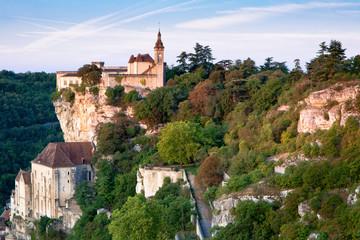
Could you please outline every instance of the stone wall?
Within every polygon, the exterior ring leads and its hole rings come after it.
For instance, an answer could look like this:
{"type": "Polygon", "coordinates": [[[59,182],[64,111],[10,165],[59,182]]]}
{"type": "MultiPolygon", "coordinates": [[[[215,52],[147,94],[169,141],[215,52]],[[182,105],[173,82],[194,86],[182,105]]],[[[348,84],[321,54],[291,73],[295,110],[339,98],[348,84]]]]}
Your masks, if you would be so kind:
{"type": "Polygon", "coordinates": [[[137,173],[137,178],[136,193],[143,193],[146,198],[153,197],[158,190],[163,184],[165,177],[169,177],[172,183],[176,183],[180,179],[185,179],[185,171],[182,169],[177,171],[173,168],[157,167],[140,167],[137,173]]]}

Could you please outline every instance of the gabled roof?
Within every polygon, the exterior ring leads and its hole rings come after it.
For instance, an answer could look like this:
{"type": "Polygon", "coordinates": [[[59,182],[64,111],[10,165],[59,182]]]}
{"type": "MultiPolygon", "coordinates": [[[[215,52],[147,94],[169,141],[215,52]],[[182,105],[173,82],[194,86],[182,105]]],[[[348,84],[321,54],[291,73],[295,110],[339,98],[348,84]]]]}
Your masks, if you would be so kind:
{"type": "Polygon", "coordinates": [[[68,167],[87,164],[90,164],[93,153],[93,149],[90,142],[63,142],[59,143],[49,143],[45,149],[31,162],[36,163],[44,165],[51,167],[68,167]]]}
{"type": "Polygon", "coordinates": [[[147,62],[154,63],[154,61],[152,57],[148,54],[138,54],[137,57],[134,57],[134,55],[131,55],[131,56],[128,63],[141,62],[147,62]]]}
{"type": "Polygon", "coordinates": [[[31,173],[29,172],[23,171],[21,168],[15,180],[19,183],[22,176],[26,185],[31,184],[31,173]]]}

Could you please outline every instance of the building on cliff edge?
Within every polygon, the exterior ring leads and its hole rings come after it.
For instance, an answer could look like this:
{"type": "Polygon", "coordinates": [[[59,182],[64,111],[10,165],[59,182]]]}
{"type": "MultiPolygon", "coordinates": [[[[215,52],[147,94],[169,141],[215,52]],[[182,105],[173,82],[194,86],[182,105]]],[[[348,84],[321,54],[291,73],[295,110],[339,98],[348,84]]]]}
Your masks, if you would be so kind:
{"type": "MultiPolygon", "coordinates": [[[[114,87],[120,83],[125,88],[125,92],[128,92],[132,90],[138,90],[148,89],[152,90],[164,86],[166,77],[164,57],[164,46],[161,38],[161,34],[159,30],[154,48],[154,59],[148,54],[138,54],[137,56],[131,55],[129,60],[127,66],[104,66],[104,62],[92,62],[91,64],[97,65],[98,67],[102,69],[102,77],[100,81],[100,86],[107,87],[114,87]]],[[[77,75],[77,71],[57,71],[57,89],[60,90],[69,87],[71,83],[81,85],[81,79],[77,75]]]]}
{"type": "Polygon", "coordinates": [[[62,229],[66,231],[72,228],[78,219],[81,217],[82,213],[79,207],[73,197],[75,190],[75,186],[83,181],[94,182],[94,170],[91,166],[91,160],[93,153],[93,149],[90,142],[62,142],[60,143],[49,143],[45,149],[31,162],[31,171],[26,171],[20,170],[15,181],[15,189],[11,195],[10,218],[12,222],[12,232],[18,237],[22,239],[26,239],[26,222],[33,222],[44,216],[55,219],[62,218],[62,229]]]}

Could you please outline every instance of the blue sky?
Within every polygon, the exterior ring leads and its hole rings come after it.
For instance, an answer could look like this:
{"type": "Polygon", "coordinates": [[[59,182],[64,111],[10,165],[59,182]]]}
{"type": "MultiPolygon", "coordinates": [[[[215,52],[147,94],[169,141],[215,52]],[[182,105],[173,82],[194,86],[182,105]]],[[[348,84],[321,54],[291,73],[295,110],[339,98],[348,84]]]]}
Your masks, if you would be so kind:
{"type": "Polygon", "coordinates": [[[210,46],[217,61],[225,59],[244,59],[249,57],[255,60],[257,65],[263,64],[265,57],[273,57],[277,61],[286,61],[288,66],[292,68],[294,59],[299,58],[303,66],[308,61],[315,56],[321,42],[333,39],[341,41],[348,57],[360,54],[360,1],[289,1],[267,0],[256,1],[250,0],[239,1],[215,0],[190,0],[186,1],[174,0],[117,1],[103,0],[2,0],[0,11],[0,69],[12,70],[16,72],[35,71],[54,72],[58,70],[76,70],[84,64],[94,61],[104,61],[107,66],[121,66],[126,64],[131,54],[148,53],[152,55],[157,32],[160,24],[165,50],[165,60],[169,65],[176,64],[176,57],[183,51],[191,52],[196,42],[210,46]]]}

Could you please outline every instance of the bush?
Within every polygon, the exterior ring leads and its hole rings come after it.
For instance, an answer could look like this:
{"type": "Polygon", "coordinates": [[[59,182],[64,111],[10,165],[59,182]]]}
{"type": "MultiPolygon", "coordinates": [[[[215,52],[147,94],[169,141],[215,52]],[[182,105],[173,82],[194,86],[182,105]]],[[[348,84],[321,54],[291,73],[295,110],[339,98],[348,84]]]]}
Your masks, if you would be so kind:
{"type": "Polygon", "coordinates": [[[99,87],[91,87],[89,90],[92,94],[97,95],[99,94],[99,87]]]}
{"type": "Polygon", "coordinates": [[[71,89],[67,89],[63,92],[63,96],[67,102],[73,103],[75,99],[75,94],[72,90],[71,92],[71,89]]]}
{"type": "Polygon", "coordinates": [[[213,202],[215,200],[216,196],[216,192],[218,188],[219,187],[213,186],[209,188],[204,192],[204,199],[206,199],[208,201],[213,202]]]}
{"type": "Polygon", "coordinates": [[[329,118],[329,114],[325,112],[323,116],[325,120],[327,120],[328,122],[329,118]]]}
{"type": "Polygon", "coordinates": [[[55,101],[61,98],[62,92],[63,91],[59,91],[56,87],[56,89],[53,93],[52,91],[51,97],[52,101],[55,101]]]}
{"type": "Polygon", "coordinates": [[[199,169],[198,173],[196,177],[196,181],[202,186],[206,188],[207,187],[217,186],[222,180],[222,174],[220,171],[220,161],[217,157],[213,156],[208,156],[201,165],[199,169]]]}
{"type": "Polygon", "coordinates": [[[146,84],[146,79],[142,78],[140,81],[140,82],[144,87],[146,84]]]}
{"type": "Polygon", "coordinates": [[[129,93],[125,93],[123,96],[123,98],[124,102],[128,104],[136,101],[139,100],[139,95],[137,91],[135,90],[130,91],[129,93]]]}
{"type": "Polygon", "coordinates": [[[120,100],[121,100],[121,96],[124,91],[124,87],[120,86],[122,85],[118,85],[114,87],[116,88],[110,88],[110,87],[106,90],[105,95],[107,96],[106,103],[108,105],[117,105],[120,100]]]}

